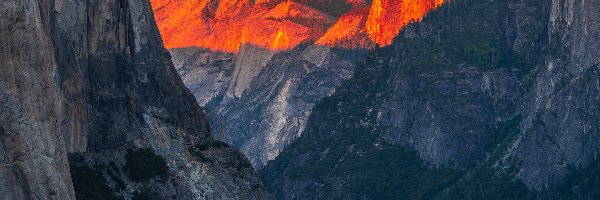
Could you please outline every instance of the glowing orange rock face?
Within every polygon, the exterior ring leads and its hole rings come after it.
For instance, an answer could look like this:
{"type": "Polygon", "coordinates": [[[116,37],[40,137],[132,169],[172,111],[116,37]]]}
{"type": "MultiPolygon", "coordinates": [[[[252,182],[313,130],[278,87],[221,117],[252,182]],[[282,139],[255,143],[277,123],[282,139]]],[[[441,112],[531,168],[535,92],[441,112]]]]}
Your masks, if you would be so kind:
{"type": "Polygon", "coordinates": [[[337,21],[315,44],[328,46],[333,47],[338,47],[351,49],[362,48],[373,48],[375,45],[372,40],[370,40],[366,31],[365,27],[369,10],[368,6],[364,8],[355,9],[348,12],[341,16],[337,21]]]}
{"type": "Polygon", "coordinates": [[[237,52],[241,45],[252,45],[275,50],[284,50],[292,48],[304,42],[308,42],[335,47],[350,48],[371,48],[378,44],[382,46],[390,44],[393,38],[399,33],[401,28],[412,21],[418,21],[428,12],[442,4],[444,0],[373,0],[370,5],[364,0],[313,0],[309,1],[293,0],[151,0],[156,20],[166,48],[183,48],[193,46],[207,48],[214,51],[231,52],[237,52]],[[326,5],[333,2],[342,3],[351,8],[336,19],[326,12],[309,6],[308,4],[317,5],[321,8],[333,8],[344,7],[344,5],[326,5]]]}
{"type": "Polygon", "coordinates": [[[366,25],[366,29],[371,40],[382,46],[391,44],[392,40],[400,31],[402,27],[411,22],[421,20],[425,14],[443,4],[443,0],[373,0],[370,10],[366,25]]]}
{"type": "Polygon", "coordinates": [[[215,51],[230,52],[237,52],[242,44],[248,44],[278,50],[291,48],[305,41],[316,40],[335,19],[321,12],[293,2],[268,0],[256,1],[253,5],[250,0],[151,0],[156,20],[166,48],[181,48],[193,46],[208,48],[215,51]]]}

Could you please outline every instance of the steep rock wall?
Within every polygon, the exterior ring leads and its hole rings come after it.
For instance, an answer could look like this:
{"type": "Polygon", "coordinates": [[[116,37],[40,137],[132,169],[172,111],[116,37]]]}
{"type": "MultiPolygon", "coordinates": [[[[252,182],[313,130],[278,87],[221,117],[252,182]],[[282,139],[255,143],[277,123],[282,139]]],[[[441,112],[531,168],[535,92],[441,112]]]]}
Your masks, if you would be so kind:
{"type": "Polygon", "coordinates": [[[338,88],[332,96],[321,101],[312,112],[305,133],[260,171],[267,187],[279,199],[309,198],[386,199],[479,199],[592,198],[596,193],[594,189],[583,189],[599,180],[591,176],[580,179],[568,179],[567,187],[560,187],[565,181],[565,174],[597,164],[598,81],[596,55],[595,12],[586,8],[595,3],[588,1],[572,2],[574,8],[578,7],[584,10],[572,11],[574,16],[587,16],[571,22],[563,21],[559,12],[569,13],[569,3],[518,1],[505,0],[501,1],[456,1],[426,17],[423,22],[408,26],[390,47],[377,50],[367,56],[366,62],[357,67],[354,77],[338,88]]]}
{"type": "Polygon", "coordinates": [[[8,8],[6,12],[2,11],[2,33],[12,36],[2,40],[2,57],[9,65],[1,75],[2,99],[2,174],[0,195],[9,199],[63,199],[88,198],[92,195],[100,195],[105,198],[186,199],[263,199],[268,198],[247,159],[235,149],[212,139],[206,117],[175,71],[168,52],[164,48],[154,20],[149,1],[126,0],[55,0],[49,1],[2,2],[2,8],[8,8]],[[67,165],[67,151],[71,170],[67,165]]]}
{"type": "Polygon", "coordinates": [[[504,0],[503,1],[454,1],[420,23],[408,26],[389,48],[380,49],[368,55],[366,63],[357,67],[354,77],[337,89],[334,94],[317,105],[302,136],[262,170],[263,180],[276,197],[284,199],[307,198],[324,198],[479,199],[546,199],[550,198],[573,199],[592,199],[597,197],[598,169],[600,82],[598,78],[599,2],[579,0],[533,1],[504,0]]]}
{"type": "MultiPolygon", "coordinates": [[[[288,51],[282,52],[275,52],[257,47],[243,46],[238,54],[217,53],[197,48],[175,49],[170,50],[177,69],[184,82],[196,97],[197,101],[204,107],[209,116],[215,137],[220,140],[225,141],[241,149],[255,167],[260,168],[268,161],[273,159],[290,143],[302,133],[310,111],[319,100],[331,94],[336,86],[351,76],[355,62],[342,53],[327,47],[311,45],[303,45],[288,51]]],[[[349,55],[356,55],[361,58],[360,53],[351,53],[345,52],[349,55]]]]}
{"type": "Polygon", "coordinates": [[[600,1],[594,0],[589,1],[577,0],[555,0],[551,2],[548,33],[549,54],[538,78],[528,95],[528,103],[524,111],[526,118],[522,125],[523,136],[514,144],[514,157],[522,164],[518,176],[529,186],[539,189],[548,188],[565,174],[569,166],[585,166],[598,158],[600,143],[600,126],[598,122],[600,118],[600,85],[598,77],[600,62],[600,12],[598,8],[600,1]]]}
{"type": "Polygon", "coordinates": [[[169,180],[165,182],[151,180],[140,183],[126,173],[126,169],[100,173],[113,173],[117,176],[109,178],[114,182],[125,181],[126,188],[111,187],[117,196],[130,197],[134,191],[143,193],[153,191],[152,198],[163,199],[174,196],[193,199],[201,198],[216,199],[238,198],[243,199],[266,198],[259,182],[244,157],[230,147],[202,148],[198,153],[197,146],[211,146],[214,142],[210,134],[206,117],[178,76],[173,66],[168,53],[164,48],[153,18],[149,1],[118,1],[108,0],[83,2],[77,1],[62,1],[55,4],[60,12],[54,15],[56,31],[53,35],[60,58],[59,77],[65,98],[65,107],[74,109],[66,110],[63,125],[66,139],[73,154],[72,165],[93,168],[113,163],[119,168],[129,165],[126,157],[131,149],[148,148],[166,160],[169,180]]]}
{"type": "Polygon", "coordinates": [[[59,115],[60,107],[56,76],[57,63],[55,62],[50,33],[48,14],[52,10],[46,1],[26,0],[0,1],[0,32],[3,36],[0,40],[0,93],[0,199],[75,199],[69,169],[64,142],[59,131],[59,115]]]}

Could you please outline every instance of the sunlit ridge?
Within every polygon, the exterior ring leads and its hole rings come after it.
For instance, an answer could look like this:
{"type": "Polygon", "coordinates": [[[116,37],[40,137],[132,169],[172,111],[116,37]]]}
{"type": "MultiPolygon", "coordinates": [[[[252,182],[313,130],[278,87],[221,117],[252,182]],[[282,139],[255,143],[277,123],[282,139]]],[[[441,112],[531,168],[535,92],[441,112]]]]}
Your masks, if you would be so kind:
{"type": "Polygon", "coordinates": [[[157,24],[161,33],[165,47],[170,48],[200,47],[223,52],[237,52],[242,45],[251,45],[274,50],[286,50],[305,42],[334,47],[349,48],[370,48],[389,45],[392,41],[408,23],[421,20],[426,14],[443,4],[445,0],[373,0],[369,3],[365,0],[315,0],[309,1],[293,0],[151,0],[157,24]],[[339,15],[331,10],[347,8],[339,15]]]}

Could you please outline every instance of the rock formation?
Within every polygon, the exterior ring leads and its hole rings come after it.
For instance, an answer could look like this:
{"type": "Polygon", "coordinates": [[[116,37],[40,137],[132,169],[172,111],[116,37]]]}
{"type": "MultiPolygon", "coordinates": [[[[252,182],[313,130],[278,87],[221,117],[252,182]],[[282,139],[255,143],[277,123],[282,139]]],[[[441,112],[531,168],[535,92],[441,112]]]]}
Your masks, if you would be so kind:
{"type": "Polygon", "coordinates": [[[0,70],[0,199],[75,199],[70,176],[65,143],[59,130],[60,97],[56,82],[56,70],[57,64],[54,58],[55,54],[50,35],[49,19],[50,5],[44,2],[33,0],[24,1],[18,0],[0,1],[0,32],[3,36],[0,40],[0,55],[2,66],[0,70]]]}
{"type": "Polygon", "coordinates": [[[177,74],[168,53],[164,48],[154,20],[149,1],[127,0],[97,0],[83,1],[61,0],[29,0],[25,1],[3,1],[0,5],[0,32],[7,37],[2,37],[0,56],[5,66],[1,68],[0,81],[0,142],[0,196],[4,199],[66,199],[85,198],[200,199],[264,199],[268,198],[252,167],[244,156],[228,145],[212,139],[206,116],[177,74]]]}
{"type": "Polygon", "coordinates": [[[523,133],[514,144],[511,156],[523,164],[517,176],[529,186],[539,189],[547,188],[560,177],[564,176],[569,166],[586,166],[595,161],[600,153],[600,145],[600,84],[599,80],[600,60],[600,12],[598,8],[600,1],[596,0],[589,1],[575,0],[552,0],[550,4],[548,38],[549,52],[537,78],[527,96],[527,103],[524,108],[524,121],[522,125],[523,133]]]}
{"type": "Polygon", "coordinates": [[[351,60],[352,54],[360,58],[360,54],[353,52],[347,56],[340,51],[333,50],[327,47],[308,45],[303,45],[287,51],[277,52],[258,47],[246,46],[237,54],[227,53],[218,53],[197,48],[170,49],[175,64],[184,82],[195,95],[199,103],[204,106],[209,116],[215,137],[221,141],[225,141],[237,147],[248,156],[254,166],[259,168],[277,156],[281,150],[301,134],[311,109],[321,99],[331,94],[339,83],[351,77],[355,62],[351,60]]]}
{"type": "Polygon", "coordinates": [[[413,1],[392,0],[376,1],[307,1],[299,0],[285,1],[281,0],[259,1],[234,0],[226,1],[211,0],[197,1],[173,1],[153,0],[153,6],[162,36],[173,57],[177,68],[185,83],[208,112],[217,138],[240,148],[250,159],[254,166],[259,168],[277,156],[279,152],[302,133],[308,116],[316,102],[330,95],[340,83],[350,77],[356,63],[369,48],[388,45],[404,26],[411,22],[420,20],[429,12],[440,6],[444,1],[425,0],[413,1]]]}
{"type": "Polygon", "coordinates": [[[372,48],[377,44],[382,46],[389,45],[394,37],[398,34],[401,28],[413,21],[419,21],[429,12],[440,6],[445,1],[441,0],[377,0],[373,1],[359,0],[263,0],[259,1],[241,0],[190,0],[180,1],[152,0],[159,28],[164,39],[167,48],[177,48],[198,47],[220,52],[238,52],[243,45],[250,45],[272,50],[289,50],[303,43],[314,43],[331,47],[354,48],[372,48]]]}
{"type": "Polygon", "coordinates": [[[277,199],[568,199],[594,199],[600,195],[596,187],[600,184],[598,162],[600,101],[598,45],[600,18],[598,8],[600,1],[567,0],[537,1],[465,1],[452,2],[429,15],[422,22],[407,26],[389,47],[375,50],[357,67],[353,77],[336,89],[334,94],[317,104],[311,114],[304,133],[261,171],[265,184],[277,199]]]}

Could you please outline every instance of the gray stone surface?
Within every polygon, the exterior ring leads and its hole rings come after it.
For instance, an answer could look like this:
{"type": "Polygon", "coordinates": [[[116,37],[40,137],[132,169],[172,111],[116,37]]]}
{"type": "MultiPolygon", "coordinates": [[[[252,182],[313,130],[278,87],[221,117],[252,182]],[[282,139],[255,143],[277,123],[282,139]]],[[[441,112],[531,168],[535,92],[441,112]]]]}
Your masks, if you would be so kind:
{"type": "MultiPolygon", "coordinates": [[[[115,196],[131,199],[136,191],[152,191],[151,199],[267,199],[268,197],[254,171],[244,156],[233,148],[217,144],[212,138],[206,117],[190,92],[183,84],[172,63],[169,54],[164,48],[153,17],[149,1],[129,0],[92,0],[88,1],[69,0],[3,1],[0,5],[0,23],[3,36],[0,54],[3,65],[0,76],[0,136],[1,141],[0,156],[0,196],[4,199],[75,199],[67,158],[68,152],[71,166],[85,166],[99,172],[115,196]],[[165,159],[168,167],[168,178],[163,181],[153,179],[141,182],[133,181],[123,169],[110,174],[100,166],[114,166],[119,169],[126,165],[125,155],[130,149],[147,148],[165,159]],[[124,182],[125,188],[116,187],[119,180],[124,182]]],[[[76,182],[75,188],[85,188],[89,186],[76,182]]]]}
{"type": "Polygon", "coordinates": [[[59,131],[58,117],[60,108],[58,91],[55,80],[57,64],[55,60],[47,17],[50,10],[49,4],[34,0],[8,0],[0,2],[0,63],[0,199],[74,199],[74,196],[64,142],[59,131]]]}
{"type": "MultiPolygon", "coordinates": [[[[284,199],[339,198],[355,198],[345,186],[353,186],[353,181],[364,173],[376,171],[385,167],[373,166],[357,161],[343,166],[343,158],[381,151],[381,140],[412,150],[432,169],[457,169],[466,172],[454,185],[459,185],[485,163],[494,176],[507,175],[509,180],[521,180],[530,191],[545,193],[562,183],[564,175],[573,169],[583,169],[591,163],[597,163],[600,145],[600,0],[504,1],[468,1],[455,1],[421,23],[408,26],[392,46],[370,54],[364,67],[357,67],[363,72],[374,71],[372,76],[355,76],[336,91],[346,91],[332,96],[333,101],[321,102],[319,115],[312,114],[306,132],[274,161],[269,163],[262,171],[268,186],[277,197],[284,199]],[[503,56],[523,59],[498,68],[487,62],[480,64],[438,42],[444,37],[461,41],[455,47],[461,48],[469,42],[479,43],[478,35],[452,35],[448,29],[467,34],[477,31],[492,30],[482,42],[507,47],[511,53],[503,56]],[[517,136],[496,140],[494,130],[511,119],[521,119],[517,136]],[[334,170],[320,173],[318,178],[298,176],[324,166],[344,169],[345,175],[334,170]],[[327,155],[342,147],[334,146],[345,140],[358,144],[348,146],[348,153],[339,153],[333,159],[327,155]],[[376,137],[361,149],[359,139],[376,137]],[[362,167],[363,173],[353,171],[354,167],[362,167]],[[524,67],[528,71],[520,71],[519,67],[524,67]],[[487,150],[502,146],[507,148],[487,150]]],[[[573,191],[592,200],[595,191],[580,191],[573,191]]],[[[576,190],[581,181],[571,188],[559,188],[567,191],[576,190]]]]}
{"type": "Polygon", "coordinates": [[[548,41],[550,50],[546,62],[527,97],[527,103],[523,112],[526,117],[522,125],[523,134],[514,145],[511,157],[522,163],[518,175],[528,186],[538,189],[543,189],[548,187],[566,172],[568,166],[584,166],[588,163],[597,159],[600,152],[600,84],[599,80],[600,60],[600,8],[600,0],[552,0],[550,7],[548,41]]]}
{"type": "Polygon", "coordinates": [[[294,49],[281,52],[276,52],[251,46],[243,46],[241,51],[236,54],[226,54],[197,48],[175,49],[170,50],[176,67],[184,82],[207,112],[215,137],[220,140],[225,141],[240,149],[251,161],[256,168],[262,168],[269,160],[273,160],[288,144],[301,135],[311,110],[317,102],[333,93],[336,87],[343,81],[351,77],[355,64],[349,56],[354,55],[360,58],[360,52],[346,52],[348,56],[326,47],[302,45],[294,49]]]}
{"type": "Polygon", "coordinates": [[[465,169],[472,168],[485,158],[487,141],[491,138],[496,124],[502,121],[506,121],[516,115],[520,105],[520,98],[524,92],[519,90],[519,82],[515,76],[505,70],[483,71],[477,68],[462,66],[455,70],[454,69],[414,74],[399,73],[394,75],[390,80],[392,95],[385,99],[378,117],[384,130],[382,136],[386,141],[410,147],[416,150],[424,161],[440,166],[450,166],[465,169]]]}

